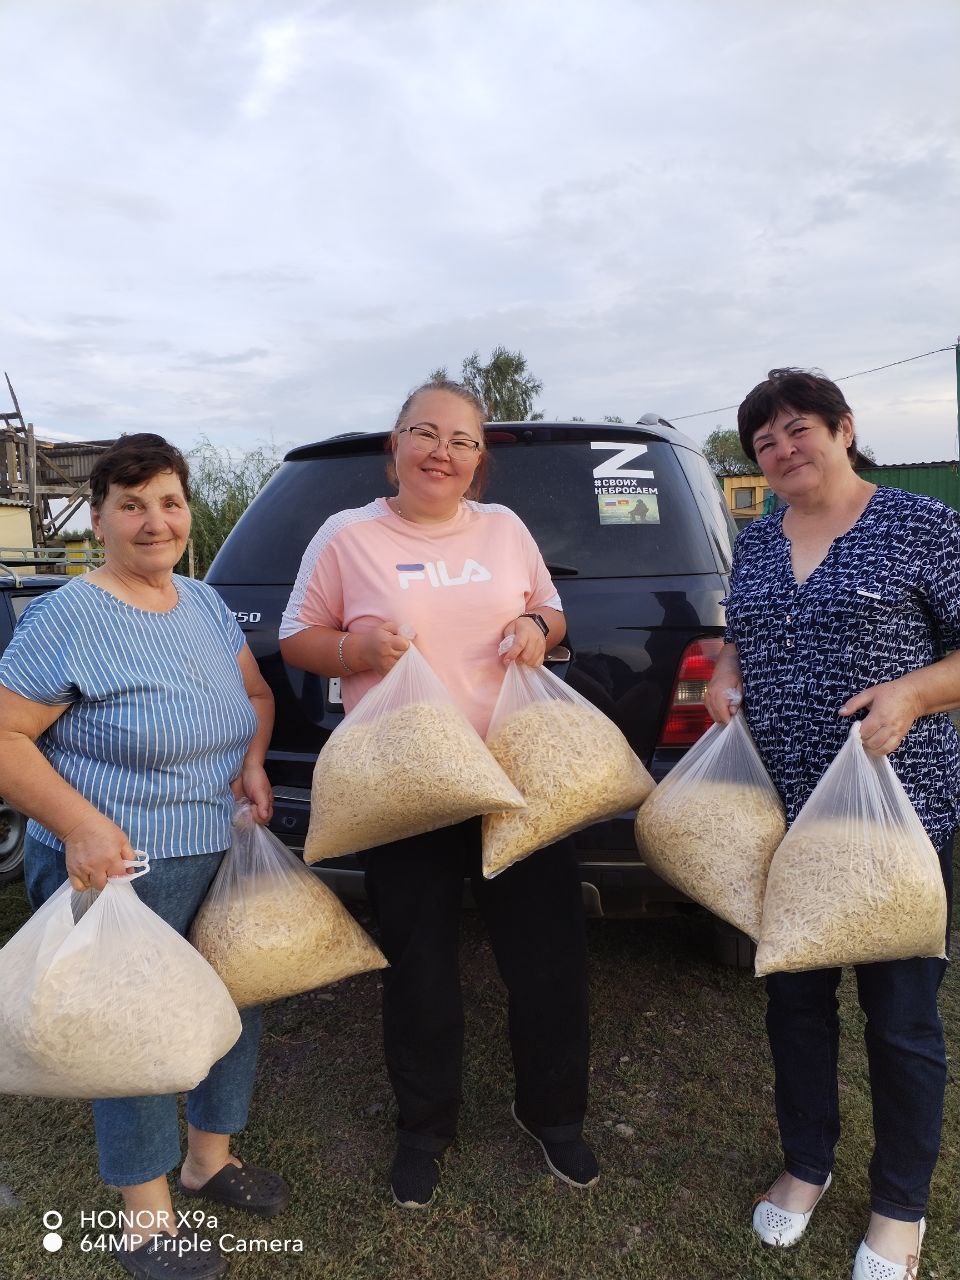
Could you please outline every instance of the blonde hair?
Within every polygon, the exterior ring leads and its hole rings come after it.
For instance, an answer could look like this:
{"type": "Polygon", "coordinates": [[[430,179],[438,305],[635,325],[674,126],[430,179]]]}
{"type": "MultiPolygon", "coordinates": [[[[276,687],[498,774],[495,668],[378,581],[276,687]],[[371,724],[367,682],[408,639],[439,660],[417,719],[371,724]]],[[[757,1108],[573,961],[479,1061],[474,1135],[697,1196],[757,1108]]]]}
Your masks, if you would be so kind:
{"type": "Polygon", "coordinates": [[[417,387],[409,393],[401,407],[385,446],[392,455],[385,468],[390,485],[398,486],[398,479],[394,461],[398,433],[418,396],[425,392],[439,391],[454,395],[469,404],[476,412],[481,441],[478,463],[470,486],[465,496],[476,500],[481,496],[487,480],[488,454],[484,438],[485,408],[477,395],[465,384],[444,378],[429,381],[417,387]]]}

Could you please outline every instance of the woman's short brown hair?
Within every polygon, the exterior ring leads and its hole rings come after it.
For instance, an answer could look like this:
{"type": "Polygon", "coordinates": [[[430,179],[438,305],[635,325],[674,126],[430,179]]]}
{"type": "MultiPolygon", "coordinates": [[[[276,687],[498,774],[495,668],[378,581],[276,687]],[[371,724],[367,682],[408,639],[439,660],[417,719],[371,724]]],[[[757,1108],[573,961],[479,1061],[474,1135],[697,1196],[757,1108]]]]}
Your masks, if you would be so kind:
{"type": "Polygon", "coordinates": [[[91,492],[90,505],[93,510],[100,510],[112,483],[133,489],[148,481],[158,474],[170,471],[178,477],[187,501],[191,498],[188,465],[184,456],[176,447],[157,434],[149,433],[124,434],[101,455],[92,469],[90,481],[91,492]]]}
{"type": "MultiPolygon", "coordinates": [[[[743,451],[752,462],[757,462],[752,439],[756,432],[785,410],[801,413],[815,413],[822,418],[835,437],[845,417],[852,417],[852,412],[838,386],[819,372],[790,367],[771,369],[766,379],[751,390],[738,409],[738,432],[743,451]]],[[[855,437],[846,451],[852,463],[858,458],[855,437]]]]}

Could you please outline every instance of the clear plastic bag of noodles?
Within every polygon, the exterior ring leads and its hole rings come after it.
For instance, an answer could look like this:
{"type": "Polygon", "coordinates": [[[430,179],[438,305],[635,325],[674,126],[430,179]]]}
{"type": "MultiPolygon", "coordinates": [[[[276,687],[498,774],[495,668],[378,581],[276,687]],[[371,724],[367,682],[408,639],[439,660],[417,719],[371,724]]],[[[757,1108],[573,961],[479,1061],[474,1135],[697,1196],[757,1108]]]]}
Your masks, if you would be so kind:
{"type": "Polygon", "coordinates": [[[457,823],[481,814],[524,807],[523,799],[419,651],[412,643],[388,674],[362,698],[331,735],[319,755],[313,777],[310,821],[303,854],[308,863],[352,853],[457,823]]]}
{"type": "Polygon", "coordinates": [[[0,1092],[38,1096],[94,1098],[167,1094],[193,1089],[241,1035],[240,1017],[223,983],[201,955],[138,897],[132,885],[121,878],[109,880],[102,892],[75,893],[66,881],[0,951],[0,1092]]]}
{"type": "Polygon", "coordinates": [[[854,722],[844,745],[815,788],[774,855],[769,873],[756,964],[757,976],[772,972],[804,970],[916,957],[943,957],[947,922],[946,896],[938,856],[887,757],[869,755],[862,743],[859,722],[854,722]]]}
{"type": "Polygon", "coordinates": [[[742,712],[737,712],[725,726],[714,724],[683,756],[641,808],[634,825],[638,851],[653,871],[707,909],[756,940],[759,936],[764,890],[771,859],[786,830],[785,814],[782,802],[760,758],[742,712]]]}
{"type": "Polygon", "coordinates": [[[508,666],[486,738],[488,748],[521,793],[528,807],[518,811],[488,814],[482,821],[482,864],[484,877],[491,878],[527,855],[592,824],[635,809],[653,789],[654,782],[615,723],[545,668],[534,668],[514,662],[508,666]]]}
{"type": "Polygon", "coordinates": [[[219,975],[239,1008],[269,1002],[320,987],[359,973],[387,966],[384,956],[331,890],[267,829],[255,822],[248,801],[236,806],[231,846],[191,927],[190,940],[219,975]]]}

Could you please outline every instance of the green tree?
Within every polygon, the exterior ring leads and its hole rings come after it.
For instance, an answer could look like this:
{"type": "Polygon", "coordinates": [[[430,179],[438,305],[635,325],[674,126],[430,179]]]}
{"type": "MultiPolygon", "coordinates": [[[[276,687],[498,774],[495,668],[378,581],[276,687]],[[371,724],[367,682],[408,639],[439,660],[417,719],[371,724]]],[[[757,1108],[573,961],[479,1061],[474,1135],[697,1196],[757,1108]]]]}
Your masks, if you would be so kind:
{"type": "Polygon", "coordinates": [[[860,457],[872,464],[877,466],[877,461],[875,452],[871,446],[863,444],[858,441],[857,446],[857,451],[860,457]]]}
{"type": "MultiPolygon", "coordinates": [[[[462,361],[461,381],[472,390],[484,405],[487,421],[523,421],[530,418],[535,398],[541,393],[544,384],[528,371],[526,358],[519,352],[511,352],[502,346],[496,346],[487,364],[482,364],[478,350],[462,361]]],[[[441,381],[447,377],[446,368],[437,368],[430,375],[430,381],[441,381]]]]}
{"type": "MultiPolygon", "coordinates": [[[[216,445],[206,437],[202,437],[200,443],[186,454],[190,465],[192,526],[191,539],[193,544],[195,577],[203,577],[228,534],[257,494],[278,468],[280,457],[274,445],[263,446],[238,454],[216,445]]],[[[188,558],[186,554],[178,566],[178,572],[187,573],[188,558]]]]}
{"type": "Polygon", "coordinates": [[[758,466],[747,458],[740,443],[738,432],[733,429],[727,429],[717,426],[706,439],[703,446],[703,455],[717,475],[749,475],[760,474],[758,466]]]}

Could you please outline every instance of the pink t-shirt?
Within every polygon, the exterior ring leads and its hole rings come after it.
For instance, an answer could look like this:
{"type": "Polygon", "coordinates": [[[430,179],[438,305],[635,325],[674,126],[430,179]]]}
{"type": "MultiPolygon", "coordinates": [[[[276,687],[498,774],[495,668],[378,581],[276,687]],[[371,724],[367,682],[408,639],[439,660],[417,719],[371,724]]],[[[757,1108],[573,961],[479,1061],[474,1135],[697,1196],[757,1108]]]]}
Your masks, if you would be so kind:
{"type": "MultiPolygon", "coordinates": [[[[520,519],[508,507],[464,501],[451,521],[436,525],[413,524],[398,517],[381,497],[364,507],[337,513],[324,523],[307,548],[279,630],[282,639],[316,624],[353,632],[377,627],[386,622],[411,625],[416,632],[415,644],[480,734],[484,736],[505,672],[497,651],[505,625],[523,612],[563,607],[535,541],[520,519]]],[[[348,712],[381,677],[371,671],[341,678],[344,709],[348,712]]]]}

